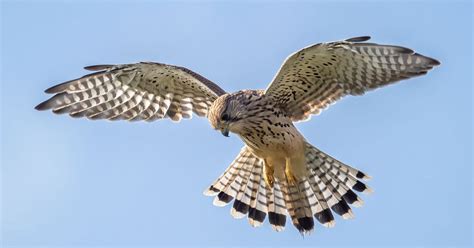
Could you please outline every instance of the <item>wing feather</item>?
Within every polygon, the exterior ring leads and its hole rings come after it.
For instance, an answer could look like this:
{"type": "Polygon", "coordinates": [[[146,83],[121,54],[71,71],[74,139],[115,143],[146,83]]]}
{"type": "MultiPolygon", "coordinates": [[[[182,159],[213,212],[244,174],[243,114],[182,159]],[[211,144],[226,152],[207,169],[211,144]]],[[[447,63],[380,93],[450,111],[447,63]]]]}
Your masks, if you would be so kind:
{"type": "Polygon", "coordinates": [[[317,44],[305,48],[289,56],[283,64],[265,93],[295,121],[305,120],[313,114],[317,114],[336,101],[347,95],[361,95],[368,91],[408,78],[424,75],[435,66],[441,64],[436,60],[419,54],[406,47],[363,42],[371,38],[367,36],[348,39],[344,41],[317,44]]]}
{"type": "Polygon", "coordinates": [[[191,118],[194,111],[199,116],[206,116],[212,103],[216,98],[225,93],[220,87],[204,77],[186,68],[158,63],[143,62],[135,64],[115,65],[97,65],[84,67],[88,70],[95,71],[80,78],[62,83],[47,89],[45,93],[56,94],[49,99],[39,104],[35,109],[42,110],[52,109],[54,113],[61,114],[68,113],[73,117],[86,117],[90,119],[127,120],[142,120],[151,121],[168,117],[176,122],[184,118],[191,118]]]}

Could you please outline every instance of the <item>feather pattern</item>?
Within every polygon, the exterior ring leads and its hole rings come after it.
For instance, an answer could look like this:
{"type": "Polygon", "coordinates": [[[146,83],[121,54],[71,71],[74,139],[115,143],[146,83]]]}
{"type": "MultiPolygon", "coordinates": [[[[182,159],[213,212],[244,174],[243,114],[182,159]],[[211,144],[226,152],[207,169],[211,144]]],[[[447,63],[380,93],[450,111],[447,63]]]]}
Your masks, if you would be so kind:
{"type": "Polygon", "coordinates": [[[199,116],[206,116],[212,103],[216,98],[225,93],[219,86],[187,68],[157,63],[143,62],[142,63],[121,65],[100,65],[84,67],[85,69],[96,71],[83,77],[54,86],[45,91],[56,95],[36,106],[36,110],[43,110],[52,109],[54,113],[60,114],[67,113],[74,117],[86,117],[90,119],[127,120],[142,120],[151,121],[163,118],[169,118],[174,121],[191,118],[193,112],[199,116]]]}
{"type": "Polygon", "coordinates": [[[354,216],[349,204],[357,207],[362,206],[363,202],[353,190],[361,192],[370,192],[369,188],[357,178],[365,180],[371,177],[362,172],[334,159],[306,142],[306,164],[308,171],[308,176],[302,179],[296,184],[291,184],[286,180],[280,180],[276,177],[272,189],[265,181],[263,176],[263,160],[254,155],[249,147],[245,146],[237,157],[220,177],[205,191],[205,195],[215,196],[214,204],[218,206],[224,206],[235,200],[231,209],[231,215],[238,219],[248,216],[249,222],[252,226],[259,227],[267,216],[270,223],[275,231],[280,231],[284,229],[286,220],[286,214],[290,216],[293,224],[303,235],[311,233],[314,228],[314,218],[325,227],[333,227],[335,223],[332,211],[346,219],[350,219],[354,216]]]}
{"type": "Polygon", "coordinates": [[[424,56],[404,47],[371,43],[364,43],[371,37],[365,36],[335,42],[323,43],[309,46],[289,56],[285,61],[264,94],[272,99],[295,121],[307,120],[312,114],[318,114],[322,110],[346,95],[361,95],[367,91],[405,79],[425,74],[435,66],[440,64],[437,60],[424,56]]]}

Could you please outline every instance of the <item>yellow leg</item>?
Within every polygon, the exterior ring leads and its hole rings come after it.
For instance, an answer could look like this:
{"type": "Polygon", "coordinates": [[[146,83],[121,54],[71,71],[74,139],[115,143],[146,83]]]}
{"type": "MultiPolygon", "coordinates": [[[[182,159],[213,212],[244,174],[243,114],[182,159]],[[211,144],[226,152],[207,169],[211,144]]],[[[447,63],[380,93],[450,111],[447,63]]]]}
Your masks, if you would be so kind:
{"type": "Polygon", "coordinates": [[[291,185],[297,185],[297,179],[291,171],[290,166],[290,158],[286,158],[285,174],[287,179],[287,182],[291,185]]]}
{"type": "Polygon", "coordinates": [[[274,172],[273,168],[269,166],[266,160],[264,160],[264,169],[263,167],[264,172],[263,174],[265,182],[266,182],[267,186],[271,189],[273,189],[274,181],[274,172]]]}

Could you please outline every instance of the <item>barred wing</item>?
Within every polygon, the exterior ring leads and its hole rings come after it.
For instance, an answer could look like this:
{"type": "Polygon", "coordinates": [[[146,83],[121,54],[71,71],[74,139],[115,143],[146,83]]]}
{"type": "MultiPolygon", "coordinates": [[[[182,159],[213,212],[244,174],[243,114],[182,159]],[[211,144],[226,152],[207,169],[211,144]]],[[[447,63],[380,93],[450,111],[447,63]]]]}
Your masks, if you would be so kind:
{"type": "Polygon", "coordinates": [[[120,65],[101,65],[85,67],[85,69],[97,72],[54,86],[46,90],[46,93],[54,93],[55,95],[37,106],[36,109],[41,110],[51,109],[55,113],[59,114],[66,113],[73,117],[86,117],[90,119],[127,120],[142,120],[151,121],[167,117],[175,121],[179,121],[183,118],[191,118],[193,112],[200,116],[206,116],[213,101],[219,96],[225,93],[219,86],[198,74],[186,68],[158,63],[142,62],[143,63],[120,65]]]}
{"type": "Polygon", "coordinates": [[[305,120],[312,114],[316,114],[345,95],[361,95],[368,91],[405,79],[426,74],[433,67],[440,64],[437,60],[419,54],[410,49],[398,46],[374,44],[364,42],[371,38],[366,36],[348,39],[344,41],[317,44],[305,48],[289,56],[283,64],[270,85],[268,87],[265,94],[273,100],[295,121],[305,120]]]}

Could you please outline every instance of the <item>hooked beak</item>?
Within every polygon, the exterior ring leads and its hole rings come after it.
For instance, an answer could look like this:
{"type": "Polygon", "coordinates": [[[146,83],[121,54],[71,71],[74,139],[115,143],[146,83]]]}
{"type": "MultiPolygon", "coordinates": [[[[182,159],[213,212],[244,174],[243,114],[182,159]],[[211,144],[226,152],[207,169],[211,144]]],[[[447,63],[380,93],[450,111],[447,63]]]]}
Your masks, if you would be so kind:
{"type": "Polygon", "coordinates": [[[223,134],[225,137],[229,137],[229,132],[228,128],[225,128],[221,129],[222,136],[223,134]]]}

